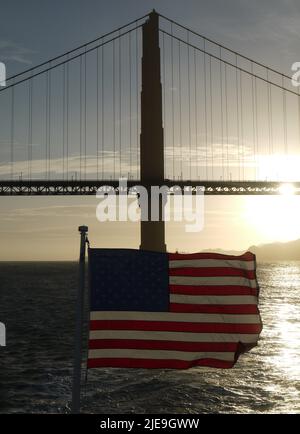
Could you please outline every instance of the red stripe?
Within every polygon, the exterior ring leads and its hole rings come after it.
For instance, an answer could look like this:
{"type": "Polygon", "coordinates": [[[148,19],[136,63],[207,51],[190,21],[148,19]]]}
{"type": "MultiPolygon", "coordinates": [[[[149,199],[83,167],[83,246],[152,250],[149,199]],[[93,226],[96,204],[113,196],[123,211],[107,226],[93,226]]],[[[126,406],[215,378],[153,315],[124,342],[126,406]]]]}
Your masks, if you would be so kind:
{"type": "Polygon", "coordinates": [[[205,313],[226,314],[258,314],[258,310],[257,306],[253,304],[233,305],[223,305],[201,304],[194,304],[174,303],[170,303],[170,312],[179,312],[186,313],[190,312],[197,313],[205,313]]]}
{"type": "Polygon", "coordinates": [[[97,358],[95,359],[89,359],[87,364],[88,368],[107,367],[137,368],[156,369],[154,368],[165,369],[185,369],[190,368],[194,366],[203,366],[219,368],[230,368],[236,363],[234,362],[226,361],[214,359],[209,359],[209,358],[191,361],[176,360],[168,359],[164,360],[148,359],[118,358],[97,358]]]}
{"type": "Polygon", "coordinates": [[[257,296],[258,292],[257,289],[246,286],[231,285],[221,286],[204,286],[182,285],[173,285],[169,285],[170,293],[175,294],[200,295],[250,295],[257,296]]]}
{"type": "Polygon", "coordinates": [[[194,352],[198,351],[227,352],[236,352],[239,343],[210,342],[192,342],[170,341],[142,340],[132,339],[91,339],[89,342],[89,349],[148,349],[152,350],[189,351],[194,352]]]}
{"type": "Polygon", "coordinates": [[[241,255],[236,256],[234,255],[229,255],[214,253],[210,253],[204,252],[202,253],[183,254],[175,253],[169,253],[168,256],[169,260],[179,260],[200,259],[219,259],[232,260],[251,261],[255,261],[255,256],[252,252],[247,252],[241,255]]]}
{"type": "Polygon", "coordinates": [[[161,321],[121,320],[92,320],[90,323],[90,330],[132,330],[155,331],[166,331],[202,333],[219,333],[258,334],[261,330],[261,324],[241,324],[219,323],[202,323],[161,321]]]}
{"type": "Polygon", "coordinates": [[[207,267],[209,268],[201,267],[196,268],[194,267],[188,267],[184,268],[169,268],[169,276],[194,276],[203,277],[234,276],[238,276],[245,277],[249,279],[256,279],[255,271],[235,268],[225,267],[207,267]]]}

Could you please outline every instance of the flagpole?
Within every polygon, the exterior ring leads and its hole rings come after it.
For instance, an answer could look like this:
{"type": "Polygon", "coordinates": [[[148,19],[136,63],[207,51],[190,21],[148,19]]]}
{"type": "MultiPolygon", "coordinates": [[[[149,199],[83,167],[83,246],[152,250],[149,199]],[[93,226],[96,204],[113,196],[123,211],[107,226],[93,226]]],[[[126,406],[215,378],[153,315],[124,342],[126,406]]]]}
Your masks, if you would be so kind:
{"type": "Polygon", "coordinates": [[[79,278],[77,294],[76,315],[75,341],[74,358],[73,376],[72,395],[72,407],[71,409],[73,414],[77,414],[80,413],[80,401],[81,379],[81,371],[82,349],[82,339],[83,317],[84,296],[85,278],[85,264],[86,246],[88,227],[86,226],[80,226],[78,230],[79,230],[81,238],[80,241],[79,273],[79,278]]]}

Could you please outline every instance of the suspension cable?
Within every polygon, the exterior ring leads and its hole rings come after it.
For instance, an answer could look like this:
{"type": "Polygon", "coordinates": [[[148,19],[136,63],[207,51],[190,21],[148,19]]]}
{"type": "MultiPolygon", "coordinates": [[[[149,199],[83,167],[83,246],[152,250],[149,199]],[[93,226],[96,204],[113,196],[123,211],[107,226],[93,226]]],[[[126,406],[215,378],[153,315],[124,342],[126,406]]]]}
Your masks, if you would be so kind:
{"type": "Polygon", "coordinates": [[[181,69],[181,48],[180,41],[178,41],[178,57],[179,55],[178,68],[179,88],[179,130],[180,150],[180,179],[183,180],[183,158],[182,137],[182,90],[181,69]]]}
{"type": "MultiPolygon", "coordinates": [[[[236,101],[237,121],[237,141],[238,165],[238,179],[240,182],[240,132],[239,115],[240,117],[239,110],[239,95],[238,76],[238,69],[236,69],[236,76],[235,74],[236,82],[236,101]]],[[[237,65],[237,56],[236,58],[236,67],[237,65]]]]}
{"type": "Polygon", "coordinates": [[[195,133],[196,139],[195,137],[196,143],[196,162],[197,160],[196,168],[196,173],[197,179],[199,175],[198,170],[199,157],[198,152],[198,126],[197,128],[198,113],[197,100],[198,102],[197,91],[197,67],[196,56],[196,52],[195,49],[193,53],[194,55],[194,87],[195,85],[194,94],[194,104],[195,124],[195,133]]]}
{"type": "MultiPolygon", "coordinates": [[[[171,99],[172,119],[172,154],[173,158],[172,165],[172,179],[175,179],[175,127],[174,102],[174,51],[173,38],[171,38],[171,99]]],[[[172,23],[171,25],[171,34],[173,34],[172,23]]]]}
{"type": "Polygon", "coordinates": [[[102,181],[104,178],[104,135],[105,131],[104,130],[105,126],[104,119],[104,72],[104,45],[101,49],[101,147],[102,155],[101,162],[102,162],[101,167],[101,171],[102,181]]]}
{"type": "MultiPolygon", "coordinates": [[[[251,99],[252,117],[252,135],[253,141],[252,139],[253,145],[253,152],[252,161],[254,164],[254,176],[256,172],[255,166],[256,162],[255,157],[255,136],[256,138],[255,129],[255,112],[254,93],[254,76],[252,76],[251,79],[251,99]]],[[[253,69],[253,65],[251,65],[251,69],[253,69]]]]}
{"type": "Polygon", "coordinates": [[[189,140],[189,179],[193,178],[192,177],[191,154],[192,153],[191,148],[191,90],[190,71],[190,53],[189,36],[189,32],[187,31],[188,50],[187,55],[188,53],[187,63],[188,61],[188,124],[189,130],[188,128],[189,140]]]}
{"type": "MultiPolygon", "coordinates": [[[[2,92],[12,87],[20,84],[26,81],[46,73],[51,70],[59,67],[66,63],[70,63],[70,62],[82,57],[83,56],[90,52],[94,51],[98,48],[102,47],[132,32],[141,27],[143,26],[141,25],[138,26],[123,33],[122,34],[103,42],[103,43],[99,44],[96,46],[86,50],[85,52],[81,53],[63,61],[55,65],[49,66],[48,68],[33,74],[30,76],[20,80],[10,85],[8,85],[2,88],[0,88],[0,92],[2,92]]],[[[46,63],[51,63],[50,61],[46,63]]]]}
{"type": "Polygon", "coordinates": [[[66,178],[68,181],[69,177],[69,64],[66,64],[66,178]]]}
{"type": "Polygon", "coordinates": [[[80,98],[80,167],[79,174],[80,182],[82,179],[82,98],[83,100],[82,93],[82,57],[80,57],[80,98]]]}
{"type": "Polygon", "coordinates": [[[112,71],[113,77],[113,94],[112,98],[113,106],[113,176],[115,180],[116,170],[116,119],[115,100],[115,80],[116,82],[115,74],[116,76],[115,69],[115,41],[113,41],[113,68],[113,73],[112,71]]]}
{"type": "Polygon", "coordinates": [[[86,64],[87,58],[85,53],[84,60],[84,179],[86,180],[87,160],[87,66],[86,64]]]}
{"type": "MultiPolygon", "coordinates": [[[[90,50],[86,50],[87,46],[88,46],[113,34],[119,32],[125,28],[137,23],[145,18],[149,16],[149,14],[147,14],[130,22],[116,29],[105,34],[77,47],[62,54],[52,58],[33,67],[27,69],[21,72],[6,78],[6,82],[7,82],[20,76],[46,65],[64,57],[68,56],[73,53],[81,49],[85,49],[87,53],[90,50]]],[[[71,61],[76,57],[73,57],[68,60],[71,61]]],[[[129,32],[137,29],[136,28],[129,30],[129,32]]],[[[99,46],[92,48],[95,49],[99,47],[99,46]]],[[[143,24],[139,25],[140,28],[143,24]]],[[[54,66],[59,66],[58,64],[54,66]]],[[[47,72],[46,71],[41,72],[47,72]]]]}
{"type": "Polygon", "coordinates": [[[29,83],[28,91],[29,95],[28,120],[29,121],[28,126],[28,179],[31,180],[31,172],[32,166],[31,168],[32,156],[32,107],[32,103],[33,87],[33,83],[31,80],[29,83]]]}
{"type": "Polygon", "coordinates": [[[203,70],[204,76],[204,105],[205,125],[205,158],[206,162],[205,167],[206,176],[206,180],[208,180],[208,154],[207,150],[208,140],[207,134],[208,135],[207,113],[207,99],[206,72],[206,60],[205,43],[205,39],[204,42],[204,59],[203,66],[204,72],[203,70]]]}
{"type": "Polygon", "coordinates": [[[222,49],[242,58],[263,68],[269,69],[269,71],[271,71],[290,80],[292,78],[287,75],[277,70],[254,60],[242,54],[223,45],[209,38],[208,38],[201,34],[196,32],[177,22],[161,14],[158,14],[160,17],[168,21],[185,30],[186,30],[195,35],[206,41],[211,43],[221,48],[222,49]]]}
{"type": "Polygon", "coordinates": [[[119,175],[121,178],[122,174],[122,163],[121,165],[122,159],[122,76],[121,55],[121,37],[118,42],[119,42],[119,73],[118,71],[119,79],[119,149],[120,147],[119,156],[119,171],[120,171],[119,175]]]}
{"type": "Polygon", "coordinates": [[[259,167],[258,168],[259,161],[258,161],[259,137],[258,118],[258,112],[257,93],[257,81],[256,77],[254,77],[254,81],[255,97],[254,102],[255,100],[255,116],[256,134],[256,138],[255,143],[256,141],[255,156],[255,162],[256,160],[255,168],[256,172],[255,179],[257,180],[258,171],[259,167]]]}
{"type": "MultiPolygon", "coordinates": [[[[166,120],[166,70],[165,51],[166,51],[165,46],[165,36],[166,35],[162,34],[162,54],[163,52],[162,59],[162,69],[163,87],[162,91],[163,105],[163,124],[164,144],[168,143],[167,142],[167,136],[166,125],[167,121],[166,120]]],[[[166,158],[164,158],[164,173],[168,172],[167,171],[166,158]]]]}
{"type": "Polygon", "coordinates": [[[97,49],[96,54],[96,178],[98,181],[99,177],[99,49],[97,49]]]}
{"type": "Polygon", "coordinates": [[[212,72],[211,57],[209,57],[209,70],[210,78],[209,82],[210,94],[210,127],[211,155],[211,171],[212,181],[214,178],[214,141],[213,122],[213,104],[212,87],[213,89],[212,82],[212,72]]]}
{"type": "Polygon", "coordinates": [[[129,35],[129,54],[128,52],[129,58],[129,111],[130,115],[129,128],[129,174],[128,178],[130,179],[132,175],[132,154],[132,124],[132,49],[131,44],[132,46],[131,36],[131,32],[129,35]]]}
{"type": "Polygon", "coordinates": [[[224,78],[225,80],[225,108],[226,108],[225,112],[226,116],[225,115],[226,127],[226,139],[227,145],[226,149],[227,169],[227,181],[229,177],[229,133],[228,114],[228,93],[227,86],[228,88],[227,77],[227,64],[225,64],[224,78]]]}
{"type": "MultiPolygon", "coordinates": [[[[221,59],[216,55],[213,54],[206,51],[206,54],[211,58],[213,58],[219,61],[221,61],[225,64],[234,68],[236,68],[245,73],[251,76],[254,75],[255,78],[267,83],[269,83],[274,86],[285,90],[290,93],[298,96],[297,92],[287,88],[283,88],[282,85],[269,81],[265,78],[258,75],[253,74],[252,72],[245,69],[240,66],[237,67],[234,63],[228,61],[223,58],[221,59]]],[[[160,32],[165,33],[165,34],[178,40],[184,44],[189,45],[189,47],[193,48],[201,52],[204,52],[204,50],[197,46],[191,44],[181,38],[177,37],[179,36],[172,35],[168,32],[162,29],[159,29],[160,32]]],[[[279,73],[281,74],[280,75],[285,77],[284,74],[279,73]]],[[[290,80],[290,77],[286,77],[289,78],[290,80]]],[[[257,62],[252,62],[255,63],[257,62]]]]}
{"type": "MultiPolygon", "coordinates": [[[[221,154],[222,152],[221,159],[222,171],[222,175],[221,179],[224,180],[224,136],[223,138],[224,132],[224,128],[223,121],[224,123],[223,108],[223,76],[222,63],[220,60],[219,64],[220,62],[219,68],[220,66],[220,92],[221,102],[220,100],[221,106],[221,154]]],[[[222,58],[222,49],[220,46],[220,58],[222,58]]]]}
{"type": "Polygon", "coordinates": [[[11,180],[13,180],[14,176],[14,119],[15,109],[14,107],[15,103],[14,88],[12,88],[11,91],[11,130],[10,135],[11,147],[10,151],[11,167],[11,180]]]}
{"type": "Polygon", "coordinates": [[[66,80],[66,65],[63,65],[62,84],[62,100],[63,98],[62,105],[62,115],[63,113],[62,120],[62,143],[63,147],[62,151],[63,163],[62,178],[64,181],[65,177],[65,122],[66,102],[66,92],[65,88],[66,80]]]}
{"type": "Polygon", "coordinates": [[[138,114],[139,110],[139,71],[138,67],[139,63],[138,64],[139,52],[139,43],[138,39],[137,24],[136,26],[136,77],[136,127],[136,157],[137,177],[138,180],[140,172],[139,167],[139,118],[138,114]]]}
{"type": "Polygon", "coordinates": [[[240,97],[241,117],[241,123],[240,130],[241,136],[242,156],[242,174],[243,182],[245,179],[245,160],[244,133],[244,128],[243,109],[243,94],[242,77],[242,73],[243,72],[239,71],[240,77],[240,97]]]}
{"type": "MultiPolygon", "coordinates": [[[[283,87],[282,95],[283,101],[283,123],[284,141],[284,152],[286,156],[287,154],[288,149],[287,146],[287,117],[286,98],[286,92],[283,87]]],[[[282,76],[282,82],[284,85],[284,76],[282,76]]]]}

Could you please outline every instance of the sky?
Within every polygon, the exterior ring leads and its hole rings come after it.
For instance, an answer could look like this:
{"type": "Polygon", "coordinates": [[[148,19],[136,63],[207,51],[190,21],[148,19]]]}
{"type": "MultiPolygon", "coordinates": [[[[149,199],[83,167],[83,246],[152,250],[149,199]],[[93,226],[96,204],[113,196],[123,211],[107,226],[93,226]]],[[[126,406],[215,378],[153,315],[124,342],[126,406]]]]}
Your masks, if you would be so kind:
{"type": "Polygon", "coordinates": [[[298,0],[254,0],[250,2],[246,0],[213,0],[209,2],[200,0],[188,0],[184,3],[180,0],[113,0],[109,1],[95,0],[74,0],[32,1],[12,0],[1,7],[1,58],[7,63],[9,74],[21,71],[29,65],[33,65],[75,47],[147,13],[154,8],[159,12],[201,33],[257,60],[275,67],[284,72],[289,73],[291,63],[298,60],[298,27],[300,12],[300,6],[298,0]]]}
{"type": "MultiPolygon", "coordinates": [[[[295,0],[268,0],[258,1],[234,0],[188,1],[169,0],[151,1],[115,0],[107,1],[85,0],[18,1],[12,0],[1,7],[0,26],[0,61],[5,62],[8,76],[14,74],[73,48],[145,14],[154,8],[159,12],[202,34],[252,58],[290,75],[292,63],[300,60],[299,41],[300,4],[295,0]]],[[[90,231],[90,239],[93,246],[102,247],[139,247],[139,224],[123,222],[100,223],[96,219],[96,207],[99,201],[94,197],[45,197],[41,198],[27,197],[0,197],[1,248],[0,260],[73,260],[77,258],[79,239],[77,229],[80,224],[88,224],[90,231]]],[[[185,233],[182,224],[167,223],[167,243],[169,250],[194,251],[205,249],[246,250],[249,246],[278,240],[283,241],[300,237],[300,228],[297,223],[300,216],[300,205],[298,197],[205,197],[204,205],[205,217],[203,230],[197,234],[185,233]]]]}

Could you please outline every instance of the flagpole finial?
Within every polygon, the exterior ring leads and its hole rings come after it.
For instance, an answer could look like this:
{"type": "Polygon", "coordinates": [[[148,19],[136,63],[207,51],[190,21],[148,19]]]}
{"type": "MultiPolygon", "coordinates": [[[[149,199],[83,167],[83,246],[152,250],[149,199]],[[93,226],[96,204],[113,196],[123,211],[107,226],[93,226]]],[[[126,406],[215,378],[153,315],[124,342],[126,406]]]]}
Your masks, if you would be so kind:
{"type": "Polygon", "coordinates": [[[82,225],[84,226],[79,226],[78,231],[81,233],[87,233],[88,231],[88,226],[82,225]]]}

